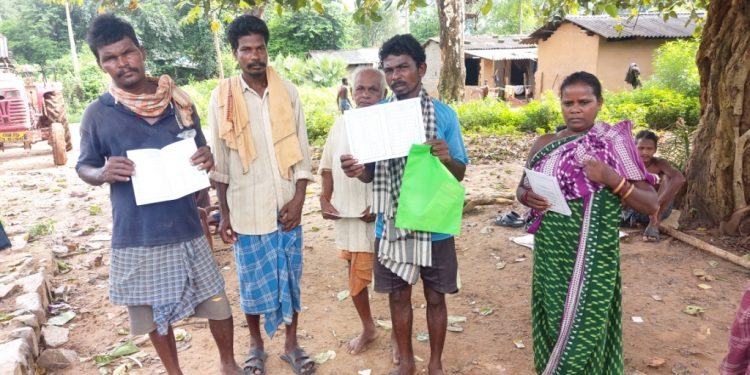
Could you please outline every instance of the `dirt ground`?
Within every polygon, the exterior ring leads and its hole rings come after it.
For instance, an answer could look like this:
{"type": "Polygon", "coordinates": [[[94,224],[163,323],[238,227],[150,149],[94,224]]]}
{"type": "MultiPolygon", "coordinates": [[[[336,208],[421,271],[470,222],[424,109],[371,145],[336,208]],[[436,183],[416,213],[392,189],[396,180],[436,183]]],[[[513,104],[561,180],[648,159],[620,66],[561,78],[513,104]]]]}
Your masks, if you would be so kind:
{"type": "MultiPolygon", "coordinates": [[[[131,369],[129,374],[152,374],[165,373],[151,345],[141,337],[121,335],[128,325],[126,309],[108,303],[107,290],[109,243],[96,237],[111,234],[111,214],[107,187],[90,187],[78,179],[75,173],[76,150],[69,153],[67,166],[53,167],[50,147],[39,143],[29,153],[13,147],[0,154],[0,189],[3,205],[0,215],[11,238],[24,236],[33,225],[53,219],[55,231],[19,249],[0,253],[0,274],[11,265],[6,261],[11,254],[43,252],[65,244],[81,253],[61,258],[71,271],[55,276],[52,287],[69,286],[67,301],[78,314],[66,327],[70,328],[70,341],[62,347],[77,351],[82,362],[54,374],[99,374],[92,357],[107,352],[126,340],[138,341],[142,352],[133,356],[144,366],[131,369]],[[95,259],[101,254],[103,266],[95,259]]],[[[716,374],[727,347],[729,327],[750,272],[667,237],[658,244],[642,243],[638,231],[630,230],[631,235],[622,240],[621,250],[624,309],[623,318],[626,374],[716,374]],[[682,312],[689,304],[705,308],[704,314],[693,316],[682,312]],[[715,280],[706,282],[693,275],[698,268],[715,280]],[[656,368],[647,366],[658,357],[665,362],[656,368]],[[704,290],[698,287],[702,282],[712,288],[704,290]],[[643,323],[633,322],[633,317],[642,317],[643,323]]],[[[531,250],[510,242],[509,237],[523,235],[522,230],[497,227],[491,223],[499,213],[522,209],[518,206],[482,206],[465,216],[462,233],[457,242],[462,290],[447,298],[449,314],[467,318],[460,333],[448,332],[443,362],[447,374],[533,374],[530,313],[531,250]],[[522,340],[526,348],[517,348],[513,340],[522,340]]],[[[370,368],[373,375],[386,374],[390,368],[389,332],[382,327],[379,338],[362,355],[350,356],[340,346],[359,331],[358,317],[350,301],[336,298],[346,287],[346,265],[335,256],[332,223],[321,219],[318,206],[319,183],[310,184],[303,215],[305,264],[302,285],[303,310],[299,327],[300,342],[312,356],[331,350],[337,355],[319,366],[317,374],[354,374],[370,368]]],[[[469,196],[508,192],[515,186],[525,154],[514,152],[511,161],[498,162],[472,142],[467,142],[473,155],[485,153],[468,168],[465,185],[469,196]]],[[[191,337],[180,345],[180,361],[185,374],[217,374],[218,355],[205,322],[187,319],[181,327],[191,337]]],[[[240,363],[250,341],[240,309],[232,250],[215,237],[215,255],[225,278],[234,313],[235,331],[235,356],[240,363]]],[[[415,338],[426,330],[424,299],[419,284],[414,291],[414,344],[419,373],[426,373],[429,345],[415,338]]],[[[292,374],[288,366],[277,357],[282,351],[283,335],[267,341],[269,374],[292,374]]],[[[386,296],[371,293],[372,312],[378,320],[389,321],[386,296]]]]}

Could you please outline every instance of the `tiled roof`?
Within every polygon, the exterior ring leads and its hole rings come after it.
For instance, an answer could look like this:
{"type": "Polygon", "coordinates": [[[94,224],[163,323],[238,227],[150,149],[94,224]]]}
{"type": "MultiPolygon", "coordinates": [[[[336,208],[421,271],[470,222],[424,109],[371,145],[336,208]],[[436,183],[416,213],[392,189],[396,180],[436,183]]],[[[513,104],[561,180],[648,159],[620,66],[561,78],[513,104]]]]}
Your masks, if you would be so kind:
{"type": "MultiPolygon", "coordinates": [[[[527,36],[523,35],[507,35],[503,36],[491,35],[464,35],[464,50],[502,49],[529,48],[529,46],[521,44],[521,41],[527,36]]],[[[439,38],[433,37],[428,40],[439,44],[439,38]]]]}
{"type": "Polygon", "coordinates": [[[696,27],[695,21],[688,22],[689,14],[685,13],[678,14],[676,18],[669,18],[665,21],[658,13],[641,13],[635,17],[622,16],[620,20],[622,28],[621,32],[616,29],[618,20],[607,15],[585,16],[567,16],[564,20],[550,23],[538,29],[523,40],[523,44],[537,43],[539,39],[547,39],[563,23],[572,23],[590,32],[608,39],[623,39],[639,37],[644,38],[687,38],[692,37],[696,27]]]}

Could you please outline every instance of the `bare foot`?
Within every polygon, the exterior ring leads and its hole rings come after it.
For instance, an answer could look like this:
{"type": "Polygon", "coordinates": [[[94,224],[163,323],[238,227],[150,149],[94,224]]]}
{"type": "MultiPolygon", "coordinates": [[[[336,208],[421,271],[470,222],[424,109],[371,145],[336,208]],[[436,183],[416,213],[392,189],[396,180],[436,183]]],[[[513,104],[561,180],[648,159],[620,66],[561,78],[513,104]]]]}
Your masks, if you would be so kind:
{"type": "Polygon", "coordinates": [[[399,365],[400,361],[400,354],[399,354],[397,342],[395,336],[395,334],[392,330],[391,337],[392,357],[392,361],[394,365],[399,365]]]}
{"type": "Polygon", "coordinates": [[[389,375],[412,375],[416,374],[416,368],[414,363],[413,362],[409,365],[405,364],[400,365],[395,369],[391,372],[390,371],[389,375]]]}
{"type": "Polygon", "coordinates": [[[346,344],[345,349],[348,353],[352,355],[356,355],[361,353],[365,351],[368,344],[372,342],[377,338],[378,334],[376,330],[365,330],[359,335],[350,341],[346,344]]]}
{"type": "Polygon", "coordinates": [[[428,374],[431,375],[444,375],[444,373],[442,369],[442,364],[440,363],[436,363],[438,364],[430,364],[428,367],[428,374]]]}
{"type": "Polygon", "coordinates": [[[222,363],[221,362],[220,371],[222,375],[242,375],[242,369],[234,362],[228,364],[222,363]]]}

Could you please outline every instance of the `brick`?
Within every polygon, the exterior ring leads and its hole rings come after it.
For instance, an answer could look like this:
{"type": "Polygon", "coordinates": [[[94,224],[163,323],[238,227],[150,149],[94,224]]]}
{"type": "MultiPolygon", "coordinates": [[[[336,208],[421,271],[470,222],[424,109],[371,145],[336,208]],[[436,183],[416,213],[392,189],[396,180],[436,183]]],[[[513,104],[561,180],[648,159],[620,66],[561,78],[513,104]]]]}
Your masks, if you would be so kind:
{"type": "Polygon", "coordinates": [[[46,314],[45,309],[43,305],[42,299],[40,295],[36,293],[27,293],[16,297],[15,303],[16,301],[16,309],[30,312],[36,316],[37,320],[40,324],[46,321],[46,314]]]}
{"type": "Polygon", "coordinates": [[[68,342],[69,338],[69,329],[61,327],[53,326],[46,326],[42,328],[42,336],[43,334],[45,344],[49,347],[55,348],[63,345],[68,342]]]}
{"type": "Polygon", "coordinates": [[[22,327],[14,330],[10,332],[10,337],[18,339],[22,339],[26,341],[26,342],[32,350],[33,357],[37,357],[39,354],[39,340],[34,329],[30,327],[22,327]]]}
{"type": "Polygon", "coordinates": [[[46,279],[43,273],[39,272],[38,273],[32,274],[16,280],[16,284],[20,286],[24,293],[35,293],[39,294],[42,298],[42,306],[46,309],[50,302],[50,294],[46,279]]]}
{"type": "Polygon", "coordinates": [[[0,374],[17,375],[33,375],[35,370],[32,350],[24,339],[16,339],[2,344],[0,344],[0,374]]]}
{"type": "Polygon", "coordinates": [[[75,351],[64,349],[47,349],[42,352],[37,361],[37,366],[49,369],[62,369],[67,367],[74,363],[78,362],[78,357],[75,351]]]}
{"type": "Polygon", "coordinates": [[[10,321],[10,328],[15,328],[30,327],[34,329],[36,334],[39,335],[40,333],[40,324],[35,315],[31,314],[26,314],[17,316],[10,321]]]}

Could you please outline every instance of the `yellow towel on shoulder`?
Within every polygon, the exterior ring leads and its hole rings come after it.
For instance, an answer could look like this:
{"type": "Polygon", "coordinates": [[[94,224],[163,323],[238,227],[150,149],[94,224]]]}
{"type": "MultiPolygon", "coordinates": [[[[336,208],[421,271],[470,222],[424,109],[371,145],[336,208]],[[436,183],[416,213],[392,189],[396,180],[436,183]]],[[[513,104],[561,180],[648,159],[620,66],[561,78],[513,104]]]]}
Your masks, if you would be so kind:
{"type": "MultiPolygon", "coordinates": [[[[291,167],[303,159],[297,135],[295,118],[291,100],[282,80],[271,67],[267,67],[267,72],[269,104],[269,112],[271,119],[271,127],[274,150],[281,176],[288,180],[292,177],[291,167]]],[[[219,119],[219,136],[230,149],[234,149],[238,151],[243,167],[243,172],[247,173],[250,165],[257,155],[252,139],[249,118],[243,95],[242,76],[238,75],[221,81],[219,87],[218,105],[221,115],[219,119]]]]}

